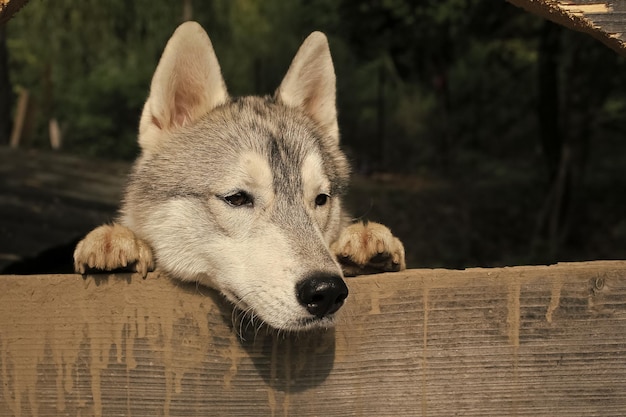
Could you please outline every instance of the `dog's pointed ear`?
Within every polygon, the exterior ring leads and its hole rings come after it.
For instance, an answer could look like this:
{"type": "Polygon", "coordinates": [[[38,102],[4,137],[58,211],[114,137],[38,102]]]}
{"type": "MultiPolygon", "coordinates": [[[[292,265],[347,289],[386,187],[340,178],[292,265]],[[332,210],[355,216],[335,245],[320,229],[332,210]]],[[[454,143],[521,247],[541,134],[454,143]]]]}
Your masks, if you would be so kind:
{"type": "Polygon", "coordinates": [[[303,43],[293,60],[286,75],[276,92],[276,99],[286,105],[300,108],[314,120],[315,120],[328,136],[338,142],[339,138],[336,105],[336,78],[327,39],[322,32],[313,32],[303,43]]]}
{"type": "Polygon", "coordinates": [[[228,94],[221,73],[220,67],[209,37],[197,22],[185,22],[178,27],[168,42],[153,76],[149,95],[142,112],[139,129],[139,144],[143,150],[155,150],[163,139],[169,132],[194,122],[213,109],[228,100],[228,94]]]}

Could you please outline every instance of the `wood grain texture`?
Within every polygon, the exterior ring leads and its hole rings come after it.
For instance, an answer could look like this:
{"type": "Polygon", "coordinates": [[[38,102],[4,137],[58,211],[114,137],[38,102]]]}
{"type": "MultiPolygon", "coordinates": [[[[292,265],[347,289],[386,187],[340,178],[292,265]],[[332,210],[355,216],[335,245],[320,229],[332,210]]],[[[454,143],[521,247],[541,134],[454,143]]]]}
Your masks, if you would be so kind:
{"type": "Polygon", "coordinates": [[[94,276],[0,276],[0,416],[187,416],[191,415],[242,416],[597,416],[626,415],[626,262],[592,262],[552,266],[465,270],[416,270],[348,279],[351,294],[335,329],[303,334],[278,334],[235,322],[231,308],[209,289],[181,285],[155,273],[144,280],[128,275],[94,276]]]}
{"type": "Polygon", "coordinates": [[[599,1],[595,0],[508,0],[509,2],[530,12],[575,30],[587,33],[595,37],[622,55],[626,55],[626,0],[599,1]]]}

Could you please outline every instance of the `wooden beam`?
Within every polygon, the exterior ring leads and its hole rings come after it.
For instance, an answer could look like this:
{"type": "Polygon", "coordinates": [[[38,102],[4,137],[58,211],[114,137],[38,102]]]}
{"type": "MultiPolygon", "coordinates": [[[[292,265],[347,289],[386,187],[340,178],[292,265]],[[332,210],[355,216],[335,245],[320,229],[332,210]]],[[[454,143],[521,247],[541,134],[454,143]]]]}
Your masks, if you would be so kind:
{"type": "Polygon", "coordinates": [[[626,0],[599,1],[589,0],[507,0],[511,3],[532,13],[574,30],[587,33],[597,38],[622,55],[626,56],[626,0]]]}
{"type": "Polygon", "coordinates": [[[14,123],[13,129],[11,134],[10,143],[10,147],[14,149],[18,148],[22,139],[24,133],[27,116],[29,105],[29,100],[30,98],[29,91],[25,89],[20,90],[14,123]]]}
{"type": "Polygon", "coordinates": [[[26,4],[27,0],[0,0],[0,25],[4,24],[16,13],[26,4]]]}
{"type": "Polygon", "coordinates": [[[348,279],[351,294],[335,329],[301,334],[278,334],[243,324],[232,325],[237,314],[212,290],[183,285],[154,273],[144,280],[129,275],[77,276],[0,276],[0,416],[218,415],[223,416],[452,416],[531,416],[626,415],[626,262],[593,262],[550,266],[465,270],[416,270],[348,279]]]}

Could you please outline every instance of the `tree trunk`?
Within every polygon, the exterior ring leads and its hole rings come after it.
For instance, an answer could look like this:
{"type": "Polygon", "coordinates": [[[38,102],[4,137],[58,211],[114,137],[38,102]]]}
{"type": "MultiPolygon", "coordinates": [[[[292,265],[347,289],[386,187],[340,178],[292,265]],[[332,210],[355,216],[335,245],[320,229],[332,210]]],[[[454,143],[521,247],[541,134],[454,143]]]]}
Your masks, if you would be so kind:
{"type": "Polygon", "coordinates": [[[8,59],[8,52],[6,46],[6,25],[0,25],[0,144],[6,144],[8,143],[11,130],[11,118],[12,96],[12,90],[9,76],[8,59]]]}
{"type": "Polygon", "coordinates": [[[386,133],[386,99],[385,95],[386,83],[386,69],[384,65],[380,65],[378,73],[376,109],[377,107],[377,131],[378,153],[377,169],[384,172],[388,170],[387,161],[387,151],[388,147],[386,133]]]}
{"type": "Polygon", "coordinates": [[[538,83],[538,114],[541,145],[547,168],[549,186],[542,211],[540,212],[536,230],[533,239],[533,250],[539,249],[540,254],[535,252],[532,257],[538,257],[541,262],[552,262],[557,259],[559,248],[563,238],[562,228],[568,207],[570,195],[571,175],[570,152],[564,153],[565,146],[564,133],[562,129],[560,85],[562,81],[559,75],[559,71],[562,54],[561,28],[553,23],[546,21],[542,29],[540,36],[537,79],[538,83]]]}
{"type": "Polygon", "coordinates": [[[193,19],[193,9],[192,0],[183,0],[183,5],[182,20],[185,21],[189,21],[193,19]]]}
{"type": "Polygon", "coordinates": [[[559,62],[561,51],[561,28],[553,23],[546,21],[540,35],[538,66],[538,113],[541,145],[547,166],[550,180],[553,181],[557,176],[562,155],[562,134],[560,126],[559,62]]]}

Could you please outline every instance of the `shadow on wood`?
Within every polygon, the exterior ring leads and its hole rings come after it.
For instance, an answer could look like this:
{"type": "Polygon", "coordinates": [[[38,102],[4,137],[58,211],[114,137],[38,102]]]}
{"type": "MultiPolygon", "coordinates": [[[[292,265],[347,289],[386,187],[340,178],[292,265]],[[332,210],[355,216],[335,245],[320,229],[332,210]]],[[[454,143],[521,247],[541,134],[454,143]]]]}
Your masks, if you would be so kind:
{"type": "Polygon", "coordinates": [[[93,276],[0,276],[0,416],[113,415],[194,415],[393,416],[616,415],[626,413],[626,262],[594,262],[543,267],[457,270],[416,270],[348,279],[351,294],[335,329],[299,334],[278,334],[241,320],[225,301],[209,289],[183,285],[154,273],[144,280],[129,275],[93,276]]]}

